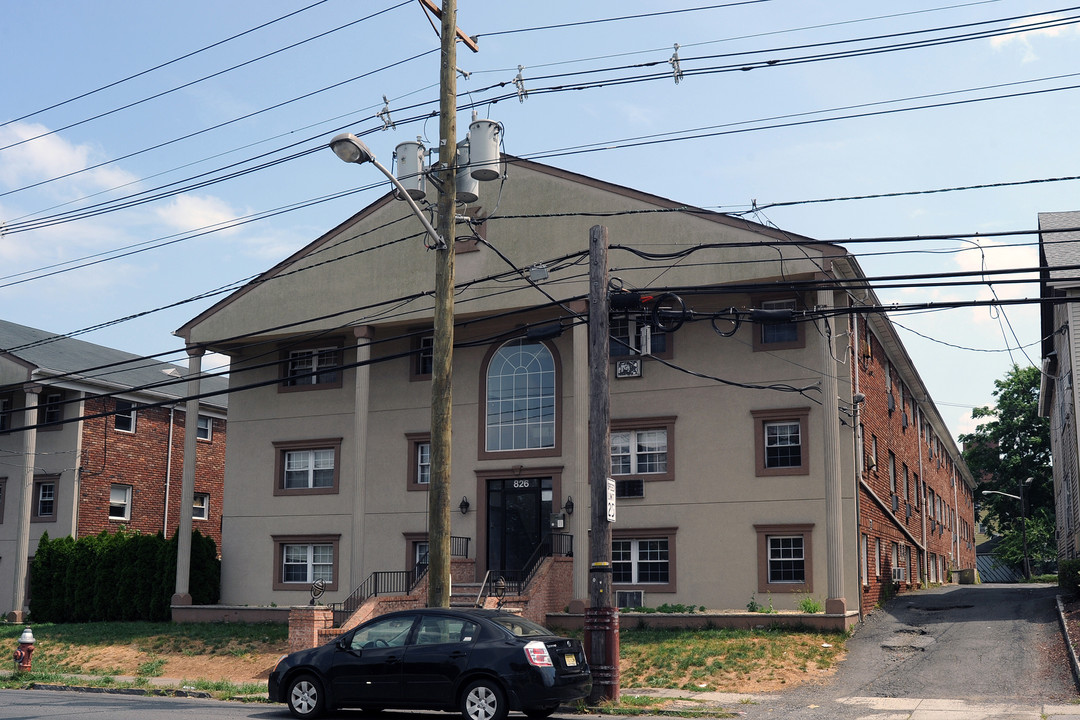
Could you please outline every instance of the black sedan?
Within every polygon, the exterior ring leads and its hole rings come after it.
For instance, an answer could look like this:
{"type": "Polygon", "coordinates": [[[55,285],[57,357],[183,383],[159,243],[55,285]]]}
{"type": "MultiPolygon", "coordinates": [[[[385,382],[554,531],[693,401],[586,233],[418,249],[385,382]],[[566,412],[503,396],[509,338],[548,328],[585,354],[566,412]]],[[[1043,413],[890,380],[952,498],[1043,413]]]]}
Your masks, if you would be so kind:
{"type": "Polygon", "coordinates": [[[388,613],[371,620],[322,646],[285,655],[268,678],[269,701],[286,703],[294,716],[309,719],[331,708],[360,708],[370,712],[386,708],[460,711],[465,720],[504,720],[509,710],[520,710],[531,718],[549,717],[561,704],[589,696],[593,680],[580,641],[557,636],[548,629],[513,614],[494,610],[454,610],[431,608],[388,613]]]}

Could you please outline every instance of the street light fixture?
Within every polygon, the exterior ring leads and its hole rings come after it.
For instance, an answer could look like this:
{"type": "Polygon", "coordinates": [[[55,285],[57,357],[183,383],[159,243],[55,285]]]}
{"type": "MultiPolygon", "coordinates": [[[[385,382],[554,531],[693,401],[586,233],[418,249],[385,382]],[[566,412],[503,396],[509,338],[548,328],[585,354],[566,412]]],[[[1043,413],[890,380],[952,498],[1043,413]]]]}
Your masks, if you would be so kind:
{"type": "Polygon", "coordinates": [[[391,181],[395,188],[397,197],[406,201],[412,211],[421,222],[433,243],[431,249],[444,249],[447,245],[424,215],[421,209],[405,188],[389,169],[377,161],[374,154],[361,140],[351,133],[341,133],[333,138],[330,143],[330,147],[333,151],[342,161],[356,164],[371,163],[391,181]]]}
{"type": "MultiPolygon", "coordinates": [[[[342,133],[332,139],[330,147],[342,161],[359,164],[370,162],[391,181],[399,198],[404,200],[423,225],[431,243],[426,245],[437,253],[433,338],[431,397],[431,475],[429,485],[429,573],[428,606],[449,608],[450,578],[450,518],[449,513],[451,412],[452,352],[453,345],[454,225],[454,205],[453,158],[445,163],[450,169],[439,198],[439,222],[444,231],[441,236],[432,226],[407,190],[391,172],[377,161],[369,148],[352,133],[342,133]]],[[[449,133],[441,131],[441,137],[452,135],[452,124],[449,133]]],[[[451,86],[450,97],[455,97],[451,86]]]]}
{"type": "Polygon", "coordinates": [[[1023,495],[1024,487],[1030,485],[1034,479],[1029,477],[1019,484],[1020,494],[1018,495],[995,490],[982,490],[983,495],[997,494],[1018,500],[1020,502],[1022,533],[1023,551],[1023,567],[1026,581],[1031,581],[1031,573],[1026,528],[1026,510],[1023,495]]]}

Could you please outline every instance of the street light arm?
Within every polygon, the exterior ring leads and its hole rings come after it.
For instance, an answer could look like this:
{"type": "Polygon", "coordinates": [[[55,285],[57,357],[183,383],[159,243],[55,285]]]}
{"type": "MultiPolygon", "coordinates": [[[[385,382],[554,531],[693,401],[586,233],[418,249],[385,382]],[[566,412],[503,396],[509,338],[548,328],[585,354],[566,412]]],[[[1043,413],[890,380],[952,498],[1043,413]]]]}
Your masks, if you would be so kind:
{"type": "Polygon", "coordinates": [[[1020,496],[1000,491],[992,490],[982,490],[982,494],[986,495],[993,494],[997,494],[1001,495],[1018,500],[1022,500],[1020,496]]]}
{"type": "Polygon", "coordinates": [[[420,208],[400,182],[389,169],[376,160],[375,156],[366,145],[351,133],[343,133],[334,137],[329,146],[342,161],[351,163],[362,164],[368,161],[389,179],[396,189],[399,197],[405,200],[412,211],[421,222],[427,234],[433,241],[432,249],[445,249],[446,244],[425,216],[420,208]]]}

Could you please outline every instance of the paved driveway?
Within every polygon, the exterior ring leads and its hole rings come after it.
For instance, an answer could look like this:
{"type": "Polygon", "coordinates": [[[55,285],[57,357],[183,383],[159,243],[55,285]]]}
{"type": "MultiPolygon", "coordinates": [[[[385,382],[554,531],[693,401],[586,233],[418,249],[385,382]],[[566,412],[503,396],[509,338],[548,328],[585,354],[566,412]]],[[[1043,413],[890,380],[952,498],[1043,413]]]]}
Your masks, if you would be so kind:
{"type": "Polygon", "coordinates": [[[739,697],[708,694],[717,707],[750,719],[767,718],[922,720],[1031,719],[1068,717],[1080,719],[1080,696],[1073,681],[1056,612],[1056,585],[990,585],[946,586],[903,595],[867,617],[847,643],[848,655],[829,685],[797,688],[779,693],[739,697]]]}

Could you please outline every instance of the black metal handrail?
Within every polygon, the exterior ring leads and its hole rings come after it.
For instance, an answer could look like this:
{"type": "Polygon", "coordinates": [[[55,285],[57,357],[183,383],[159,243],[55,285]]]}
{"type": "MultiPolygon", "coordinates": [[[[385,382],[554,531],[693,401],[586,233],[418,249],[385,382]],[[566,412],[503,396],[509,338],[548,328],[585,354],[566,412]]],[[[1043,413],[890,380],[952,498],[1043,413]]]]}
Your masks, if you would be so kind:
{"type": "Polygon", "coordinates": [[[471,538],[460,536],[451,536],[450,541],[450,557],[456,557],[469,558],[469,547],[471,538]]]}
{"type": "MultiPolygon", "coordinates": [[[[334,627],[339,627],[369,598],[380,595],[401,594],[410,594],[427,573],[428,566],[426,553],[412,570],[398,571],[375,571],[341,603],[330,603],[333,614],[334,627]]],[[[450,557],[468,557],[470,538],[466,537],[452,536],[450,540],[450,557]]]]}
{"type": "Polygon", "coordinates": [[[482,599],[494,594],[499,595],[520,595],[532,580],[545,558],[556,556],[573,557],[573,535],[561,533],[545,537],[526,561],[521,569],[492,569],[488,571],[477,598],[477,605],[482,604],[482,599]],[[499,585],[497,593],[495,585],[499,585]]]}

